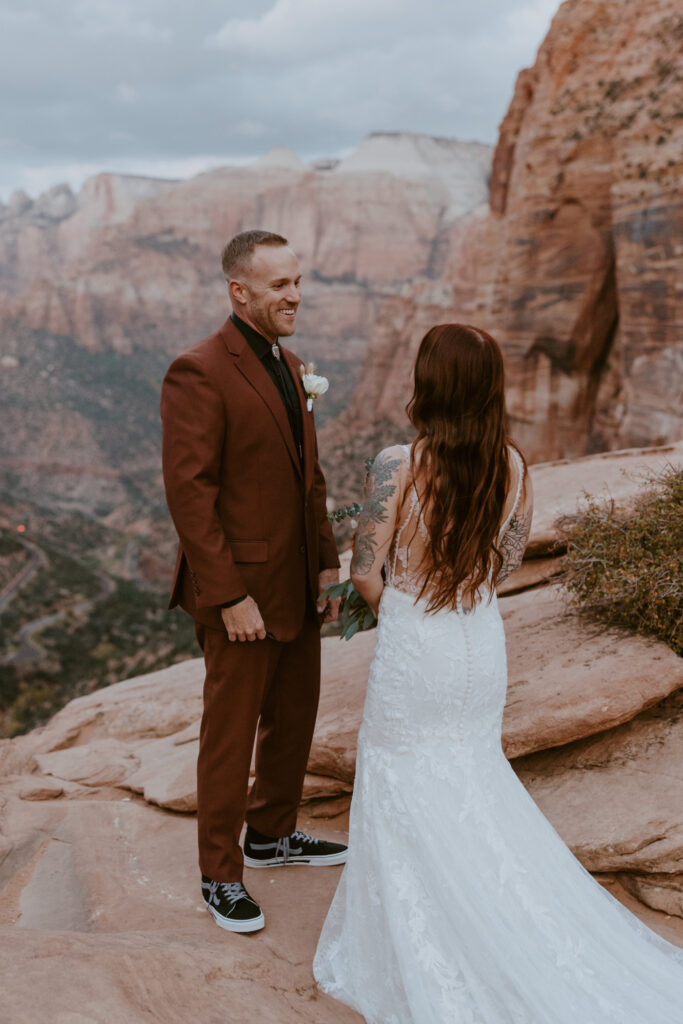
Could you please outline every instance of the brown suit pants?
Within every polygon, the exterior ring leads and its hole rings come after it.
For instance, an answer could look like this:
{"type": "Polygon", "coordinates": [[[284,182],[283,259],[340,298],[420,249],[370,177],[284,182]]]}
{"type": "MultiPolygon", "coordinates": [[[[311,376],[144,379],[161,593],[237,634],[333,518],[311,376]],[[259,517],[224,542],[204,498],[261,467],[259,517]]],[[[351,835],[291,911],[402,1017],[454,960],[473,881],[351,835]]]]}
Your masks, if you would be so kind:
{"type": "Polygon", "coordinates": [[[229,641],[226,630],[218,630],[196,623],[196,634],[205,659],[204,709],[201,726],[197,773],[199,866],[203,874],[218,882],[242,881],[243,855],[238,841],[244,820],[262,834],[281,838],[294,832],[317,712],[320,683],[320,629],[316,615],[308,606],[302,630],[292,642],[281,642],[268,638],[251,642],[229,641]],[[249,776],[255,737],[256,741],[255,780],[248,793],[249,776]]]}

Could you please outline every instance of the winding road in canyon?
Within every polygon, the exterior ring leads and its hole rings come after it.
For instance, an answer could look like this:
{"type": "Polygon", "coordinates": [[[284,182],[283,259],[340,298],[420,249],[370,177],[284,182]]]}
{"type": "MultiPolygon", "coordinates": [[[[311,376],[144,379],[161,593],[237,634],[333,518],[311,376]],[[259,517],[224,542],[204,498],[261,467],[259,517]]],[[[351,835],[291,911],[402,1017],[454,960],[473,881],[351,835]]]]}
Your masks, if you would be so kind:
{"type": "Polygon", "coordinates": [[[41,549],[29,542],[24,541],[23,546],[30,552],[31,558],[0,592],[0,614],[6,609],[21,588],[32,579],[40,567],[47,565],[47,559],[41,549]]]}
{"type": "MultiPolygon", "coordinates": [[[[41,658],[47,653],[35,640],[36,634],[62,620],[69,614],[80,615],[89,613],[95,605],[111,594],[117,585],[111,577],[99,573],[101,586],[98,594],[94,597],[76,601],[64,608],[25,623],[18,632],[19,645],[16,651],[0,659],[0,664],[7,664],[17,665],[41,658]]],[[[41,549],[26,541],[24,546],[31,551],[31,559],[7,585],[0,594],[0,613],[6,609],[23,586],[30,581],[41,566],[48,566],[48,561],[41,549]]]]}

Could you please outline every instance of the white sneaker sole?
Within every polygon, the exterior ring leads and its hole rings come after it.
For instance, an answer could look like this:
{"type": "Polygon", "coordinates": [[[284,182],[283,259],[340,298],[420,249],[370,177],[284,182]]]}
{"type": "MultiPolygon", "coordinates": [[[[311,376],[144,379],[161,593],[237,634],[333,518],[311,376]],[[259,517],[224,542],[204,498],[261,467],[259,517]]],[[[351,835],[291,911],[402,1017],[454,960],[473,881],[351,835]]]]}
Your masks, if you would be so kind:
{"type": "Polygon", "coordinates": [[[305,857],[301,856],[291,856],[286,862],[282,857],[263,859],[255,859],[244,854],[244,866],[251,868],[271,868],[283,866],[331,866],[346,863],[348,851],[344,850],[338,853],[326,855],[305,857]]]}
{"type": "Polygon", "coordinates": [[[225,930],[238,933],[247,933],[257,931],[263,928],[265,924],[265,918],[262,912],[258,917],[247,920],[233,920],[222,916],[213,908],[207,905],[207,909],[214,919],[217,925],[225,930]]]}

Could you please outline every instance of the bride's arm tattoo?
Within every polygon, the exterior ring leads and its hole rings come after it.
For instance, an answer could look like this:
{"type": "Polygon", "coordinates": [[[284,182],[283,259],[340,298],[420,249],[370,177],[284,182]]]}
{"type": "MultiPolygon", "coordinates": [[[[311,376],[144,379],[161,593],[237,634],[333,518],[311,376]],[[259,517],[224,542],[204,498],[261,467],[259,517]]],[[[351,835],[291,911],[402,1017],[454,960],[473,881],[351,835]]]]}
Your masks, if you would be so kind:
{"type": "Polygon", "coordinates": [[[350,569],[351,573],[359,575],[368,575],[374,563],[377,543],[376,532],[376,525],[387,521],[387,502],[396,490],[396,485],[390,481],[401,464],[401,460],[381,453],[374,461],[369,473],[365,499],[355,537],[354,551],[350,569]]]}
{"type": "Polygon", "coordinates": [[[524,553],[530,534],[533,513],[531,507],[513,516],[500,544],[500,552],[503,558],[503,563],[496,581],[498,585],[521,565],[524,553]]]}

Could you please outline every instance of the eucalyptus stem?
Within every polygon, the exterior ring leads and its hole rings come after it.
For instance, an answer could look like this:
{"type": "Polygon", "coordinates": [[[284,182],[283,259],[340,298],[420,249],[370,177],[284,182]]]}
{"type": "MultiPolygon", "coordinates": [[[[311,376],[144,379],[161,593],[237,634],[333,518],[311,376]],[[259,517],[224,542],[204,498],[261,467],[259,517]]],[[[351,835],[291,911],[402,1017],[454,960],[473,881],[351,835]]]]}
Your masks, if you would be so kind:
{"type": "Polygon", "coordinates": [[[327,513],[327,519],[333,522],[339,522],[348,517],[356,517],[362,510],[363,506],[358,503],[353,503],[348,505],[342,506],[337,508],[332,511],[327,513]]]}

